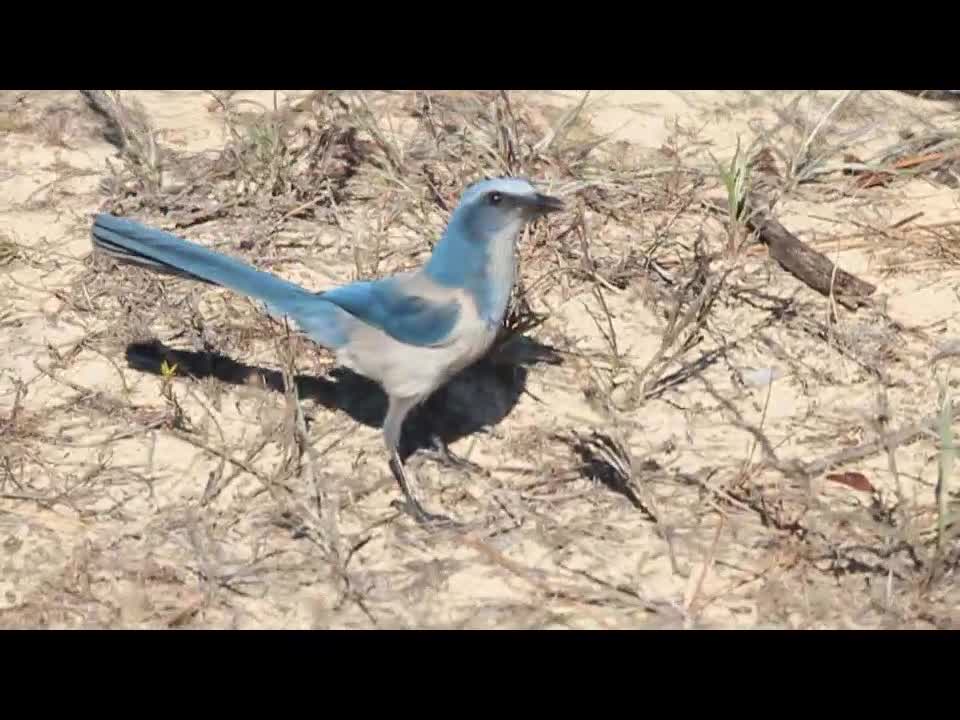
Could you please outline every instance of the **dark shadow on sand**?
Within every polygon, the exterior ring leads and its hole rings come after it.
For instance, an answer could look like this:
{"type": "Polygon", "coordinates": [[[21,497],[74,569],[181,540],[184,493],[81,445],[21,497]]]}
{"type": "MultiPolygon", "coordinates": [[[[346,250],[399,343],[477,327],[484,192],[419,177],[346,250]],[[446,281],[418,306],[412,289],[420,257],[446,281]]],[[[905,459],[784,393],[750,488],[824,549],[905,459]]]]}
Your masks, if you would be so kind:
{"type": "MultiPolygon", "coordinates": [[[[510,414],[525,389],[528,369],[539,364],[560,364],[561,357],[554,349],[525,336],[519,335],[498,346],[485,357],[453,378],[410,414],[404,424],[400,450],[401,458],[405,460],[420,449],[434,448],[436,438],[446,445],[488,427],[495,426],[510,414]]],[[[223,354],[172,349],[158,341],[130,344],[125,352],[129,367],[160,376],[162,363],[176,364],[178,374],[200,379],[211,377],[231,385],[260,385],[275,392],[284,393],[283,374],[277,370],[243,363],[223,354]]],[[[295,378],[300,399],[309,399],[326,408],[343,412],[362,424],[380,429],[386,413],[387,399],[379,385],[347,369],[338,367],[324,377],[297,374],[295,378]]]]}

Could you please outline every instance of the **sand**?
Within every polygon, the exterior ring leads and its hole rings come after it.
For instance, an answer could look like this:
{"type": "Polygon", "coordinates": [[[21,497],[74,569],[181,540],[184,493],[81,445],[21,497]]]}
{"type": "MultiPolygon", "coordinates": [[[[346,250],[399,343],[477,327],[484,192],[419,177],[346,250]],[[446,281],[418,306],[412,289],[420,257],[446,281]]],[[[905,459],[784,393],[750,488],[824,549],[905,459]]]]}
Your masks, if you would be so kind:
{"type": "MultiPolygon", "coordinates": [[[[302,396],[313,461],[291,461],[294,416],[284,395],[253,381],[165,379],[127,364],[130,329],[181,350],[214,350],[248,366],[279,370],[282,332],[246,300],[221,290],[165,279],[90,264],[89,221],[104,204],[117,149],[104,139],[104,122],[76,92],[0,92],[0,364],[0,627],[263,628],[803,628],[952,627],[960,606],[949,566],[929,584],[939,451],[936,432],[920,433],[889,453],[875,452],[838,470],[862,473],[879,492],[878,498],[817,475],[804,483],[783,469],[792,461],[809,462],[873,440],[881,401],[892,431],[937,413],[942,381],[956,383],[950,351],[960,334],[956,227],[960,227],[960,193],[923,175],[861,190],[840,172],[792,190],[777,209],[779,220],[845,269],[878,286],[878,306],[840,314],[835,331],[852,349],[816,335],[832,305],[755,250],[740,257],[731,277],[763,295],[796,302],[797,316],[778,317],[753,304],[723,296],[699,345],[668,373],[722,348],[696,373],[639,405],[629,403],[628,381],[656,355],[671,307],[650,275],[617,287],[570,279],[532,296],[547,320],[531,335],[563,351],[563,363],[530,365],[519,389],[516,377],[486,366],[454,382],[445,400],[465,417],[469,432],[451,432],[450,450],[476,466],[452,469],[424,451],[408,460],[429,504],[466,522],[462,532],[420,528],[390,506],[397,496],[374,418],[302,396]],[[571,444],[595,432],[614,437],[631,457],[635,502],[587,472],[571,444]],[[910,527],[884,521],[884,511],[912,519],[910,527]]],[[[686,136],[679,154],[686,166],[709,172],[764,131],[782,138],[786,107],[809,119],[795,136],[805,138],[843,93],[592,91],[576,133],[597,134],[636,162],[662,167],[665,147],[686,136]]],[[[343,222],[300,222],[280,239],[250,224],[251,242],[270,244],[270,270],[316,289],[354,279],[357,259],[372,265],[379,230],[360,221],[380,199],[357,200],[343,208],[343,222]]],[[[958,130],[958,106],[890,92],[870,92],[849,99],[820,136],[867,163],[909,131],[958,130]]],[[[124,92],[140,102],[170,152],[214,156],[230,138],[223,115],[202,91],[124,92]]],[[[721,247],[723,226],[685,212],[636,218],[633,228],[590,216],[586,240],[599,267],[607,268],[659,232],[690,245],[699,232],[721,247]]],[[[433,209],[428,229],[391,228],[379,273],[422,262],[444,215],[433,209]]],[[[581,100],[583,92],[513,93],[538,111],[545,129],[581,100]]],[[[297,371],[321,379],[332,367],[330,356],[298,340],[297,371]]],[[[201,224],[182,233],[233,252],[242,238],[201,224]]],[[[235,93],[268,109],[306,92],[235,93]]],[[[370,93],[372,110],[386,116],[409,96],[370,93]]],[[[415,122],[397,112],[398,136],[415,122]]],[[[340,395],[371,390],[344,384],[340,395]]],[[[524,277],[540,275],[532,259],[524,277]]],[[[526,255],[548,265],[550,254],[526,255]]]]}

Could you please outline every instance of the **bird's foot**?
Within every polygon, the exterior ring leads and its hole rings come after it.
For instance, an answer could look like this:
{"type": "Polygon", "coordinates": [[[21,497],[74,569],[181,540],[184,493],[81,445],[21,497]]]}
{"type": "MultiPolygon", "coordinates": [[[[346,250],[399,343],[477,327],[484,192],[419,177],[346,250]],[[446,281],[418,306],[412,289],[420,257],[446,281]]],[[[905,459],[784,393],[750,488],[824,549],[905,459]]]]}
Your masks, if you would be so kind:
{"type": "Polygon", "coordinates": [[[460,457],[451,452],[447,444],[437,435],[432,435],[431,440],[432,448],[424,451],[425,454],[441,464],[455,469],[459,469],[468,472],[482,472],[481,466],[469,460],[460,457]]]}
{"type": "Polygon", "coordinates": [[[410,515],[415,519],[418,524],[426,526],[457,528],[461,527],[461,524],[445,515],[432,513],[428,511],[412,498],[405,500],[395,500],[390,504],[400,511],[410,515]]]}
{"type": "Polygon", "coordinates": [[[459,527],[459,523],[443,515],[431,513],[424,509],[418,500],[395,449],[391,454],[389,465],[400,487],[404,500],[394,500],[392,505],[401,511],[409,514],[421,525],[440,527],[459,527]]]}

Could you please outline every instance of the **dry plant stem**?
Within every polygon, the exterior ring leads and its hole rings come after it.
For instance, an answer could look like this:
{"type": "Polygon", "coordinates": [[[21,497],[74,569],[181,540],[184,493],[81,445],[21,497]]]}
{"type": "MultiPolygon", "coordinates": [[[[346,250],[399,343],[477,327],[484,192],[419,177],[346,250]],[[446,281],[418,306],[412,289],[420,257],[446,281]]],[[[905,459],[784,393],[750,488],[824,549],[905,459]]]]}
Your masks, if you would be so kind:
{"type": "MultiPolygon", "coordinates": [[[[751,438],[750,449],[747,457],[744,462],[741,473],[744,478],[748,477],[751,464],[759,442],[756,436],[751,438]]],[[[760,425],[758,431],[762,432],[764,427],[767,414],[773,386],[772,379],[767,385],[767,391],[761,415],[760,425]]]]}
{"type": "Polygon", "coordinates": [[[877,431],[888,457],[888,468],[895,481],[895,489],[898,505],[905,501],[901,479],[896,459],[896,445],[890,442],[888,427],[889,421],[890,405],[886,385],[881,385],[878,403],[877,424],[877,431]]]}
{"type": "MultiPolygon", "coordinates": [[[[210,497],[219,494],[218,488],[221,483],[227,459],[221,455],[221,461],[216,471],[210,475],[200,501],[201,506],[208,504],[210,497]]],[[[204,409],[216,428],[223,446],[227,446],[227,438],[213,408],[195,392],[189,391],[191,395],[204,409]]],[[[172,378],[164,378],[165,386],[161,392],[167,397],[173,399],[172,378]]]]}
{"type": "Polygon", "coordinates": [[[678,561],[676,553],[674,531],[672,527],[665,522],[663,514],[653,493],[649,492],[642,481],[636,481],[635,485],[643,503],[653,515],[660,535],[666,544],[672,573],[680,577],[689,577],[689,570],[681,567],[678,561]]]}
{"type": "Polygon", "coordinates": [[[207,452],[222,458],[231,464],[258,479],[261,483],[273,496],[275,483],[271,479],[255,468],[247,463],[232,456],[225,451],[215,448],[195,437],[189,433],[179,430],[169,430],[170,434],[179,439],[207,452]]]}
{"type": "MultiPolygon", "coordinates": [[[[591,464],[599,463],[609,471],[607,485],[614,484],[616,490],[630,499],[634,506],[655,522],[658,533],[666,544],[672,572],[677,576],[688,577],[688,572],[680,567],[676,553],[673,528],[667,523],[655,496],[648,488],[636,466],[635,459],[626,442],[609,434],[595,430],[587,436],[574,432],[572,446],[584,461],[588,457],[591,464]]],[[[534,483],[525,487],[528,491],[541,483],[534,483]]],[[[569,480],[575,480],[580,475],[575,475],[569,480]]],[[[564,438],[569,444],[570,438],[564,438]]]]}
{"type": "Polygon", "coordinates": [[[661,535],[667,545],[668,555],[671,567],[671,572],[675,575],[679,577],[685,578],[689,577],[690,570],[681,566],[677,558],[674,533],[672,528],[663,524],[658,519],[658,526],[660,527],[661,535]]]}
{"type": "Polygon", "coordinates": [[[557,141],[562,139],[566,133],[582,112],[591,91],[586,91],[578,104],[565,114],[558,125],[555,129],[550,129],[547,133],[533,148],[536,153],[545,153],[557,141]]]}
{"type": "MultiPolygon", "coordinates": [[[[212,478],[204,492],[201,501],[201,505],[206,505],[212,502],[223,493],[238,476],[247,471],[237,465],[236,468],[226,479],[221,482],[217,479],[212,478]]],[[[270,436],[264,436],[258,443],[250,448],[242,462],[244,467],[251,467],[250,463],[260,454],[270,441],[270,436]]],[[[221,456],[224,461],[227,461],[226,456],[221,456]]]]}
{"type": "Polygon", "coordinates": [[[599,331],[610,347],[610,354],[612,358],[611,366],[614,373],[618,371],[621,365],[621,356],[618,348],[616,332],[613,322],[612,315],[600,289],[599,285],[595,284],[593,288],[593,294],[597,299],[605,316],[606,324],[605,328],[589,308],[585,308],[599,331]]]}
{"type": "Polygon", "coordinates": [[[297,449],[298,461],[302,461],[303,455],[307,456],[306,462],[301,465],[309,493],[314,496],[316,514],[326,535],[324,546],[336,557],[340,557],[340,541],[337,523],[337,501],[325,502],[324,497],[328,496],[328,488],[321,488],[317,470],[317,452],[310,441],[297,387],[296,379],[295,349],[293,336],[285,317],[284,322],[285,334],[282,343],[276,350],[281,358],[284,388],[288,412],[292,415],[295,440],[293,444],[297,449]]]}
{"type": "Polygon", "coordinates": [[[716,552],[725,521],[725,514],[720,513],[718,517],[718,524],[712,541],[700,572],[697,577],[696,584],[685,605],[685,610],[689,623],[693,618],[691,611],[700,595],[707,575],[714,564],[716,552]]]}
{"type": "MultiPolygon", "coordinates": [[[[569,583],[562,583],[541,578],[536,570],[527,568],[511,560],[489,545],[467,535],[462,535],[455,538],[457,542],[473,549],[482,555],[490,562],[504,569],[538,589],[544,597],[560,599],[574,604],[584,611],[597,604],[601,600],[617,602],[626,600],[632,603],[639,603],[641,608],[650,613],[661,613],[663,608],[642,599],[637,594],[620,587],[615,587],[583,571],[574,570],[579,574],[613,592],[599,598],[581,588],[569,583]]],[[[601,624],[607,624],[598,616],[593,616],[601,624]]]]}
{"type": "MultiPolygon", "coordinates": [[[[861,240],[865,238],[868,233],[861,231],[860,232],[837,235],[825,236],[820,239],[819,243],[826,244],[847,240],[861,240]]],[[[960,219],[912,226],[911,230],[916,231],[926,231],[954,227],[960,224],[960,219]]],[[[923,215],[923,213],[918,213],[888,227],[888,229],[896,229],[901,227],[916,218],[923,215]]],[[[891,234],[878,227],[869,226],[864,229],[884,235],[892,239],[896,239],[896,235],[891,234]]]]}
{"type": "MultiPolygon", "coordinates": [[[[935,432],[940,420],[939,414],[929,417],[916,424],[909,425],[883,437],[833,454],[818,460],[807,463],[798,463],[797,468],[801,474],[807,477],[816,477],[833,468],[874,455],[894,447],[905,445],[923,435],[935,432]]],[[[954,405],[950,411],[950,417],[955,420],[960,417],[960,405],[954,405]]]]}
{"type": "Polygon", "coordinates": [[[945,559],[948,537],[949,490],[953,472],[955,455],[952,407],[947,383],[941,380],[941,409],[937,419],[937,429],[941,445],[935,494],[937,506],[936,546],[928,583],[932,583],[939,573],[945,559]]]}
{"type": "Polygon", "coordinates": [[[796,178],[801,165],[807,161],[809,149],[814,139],[818,136],[830,117],[832,117],[843,103],[847,100],[853,91],[848,90],[835,101],[828,111],[824,113],[814,128],[805,139],[794,159],[790,169],[790,176],[796,178]]]}
{"type": "Polygon", "coordinates": [[[387,159],[392,172],[399,176],[403,174],[403,162],[399,152],[395,144],[386,138],[381,130],[373,112],[369,105],[365,96],[362,92],[359,96],[359,101],[363,108],[364,112],[363,118],[365,121],[366,128],[374,138],[377,144],[387,159]]]}
{"type": "Polygon", "coordinates": [[[666,368],[689,348],[682,346],[667,356],[684,331],[702,326],[706,319],[703,313],[712,303],[716,297],[724,278],[716,272],[711,272],[706,266],[699,266],[688,286],[689,288],[698,280],[703,281],[703,287],[681,318],[683,294],[677,296],[676,304],[663,335],[660,346],[652,358],[637,376],[632,393],[634,398],[648,396],[666,368]]]}
{"type": "Polygon", "coordinates": [[[864,370],[880,380],[884,377],[883,371],[868,359],[864,358],[850,343],[844,341],[832,328],[832,318],[830,324],[825,324],[818,320],[797,315],[791,321],[804,332],[811,336],[828,343],[830,347],[842,356],[852,361],[864,370]]]}

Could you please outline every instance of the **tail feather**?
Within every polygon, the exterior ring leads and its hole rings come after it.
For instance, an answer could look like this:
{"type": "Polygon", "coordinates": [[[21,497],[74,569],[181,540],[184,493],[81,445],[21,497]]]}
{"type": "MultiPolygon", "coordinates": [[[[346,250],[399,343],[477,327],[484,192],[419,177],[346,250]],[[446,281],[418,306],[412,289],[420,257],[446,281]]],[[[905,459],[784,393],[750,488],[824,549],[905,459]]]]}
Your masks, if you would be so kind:
{"type": "Polygon", "coordinates": [[[152,270],[186,276],[193,279],[229,288],[238,292],[270,302],[290,294],[307,293],[305,289],[271,274],[256,269],[241,260],[222,254],[159,229],[151,228],[132,220],[105,214],[96,216],[93,228],[93,245],[120,261],[143,266],[152,270]]]}
{"type": "Polygon", "coordinates": [[[117,233],[97,223],[93,230],[93,245],[97,250],[121,263],[139,266],[161,274],[185,278],[204,283],[217,284],[208,279],[201,277],[186,270],[161,261],[137,251],[131,246],[127,245],[130,241],[117,233]]]}
{"type": "Polygon", "coordinates": [[[93,244],[95,248],[120,262],[137,265],[159,273],[177,276],[224,287],[264,302],[272,314],[289,316],[315,341],[327,347],[336,348],[346,342],[346,331],[351,318],[345,311],[314,293],[269,273],[258,270],[240,260],[214,251],[161,230],[150,228],[135,221],[101,213],[95,219],[92,231],[93,244]]]}

